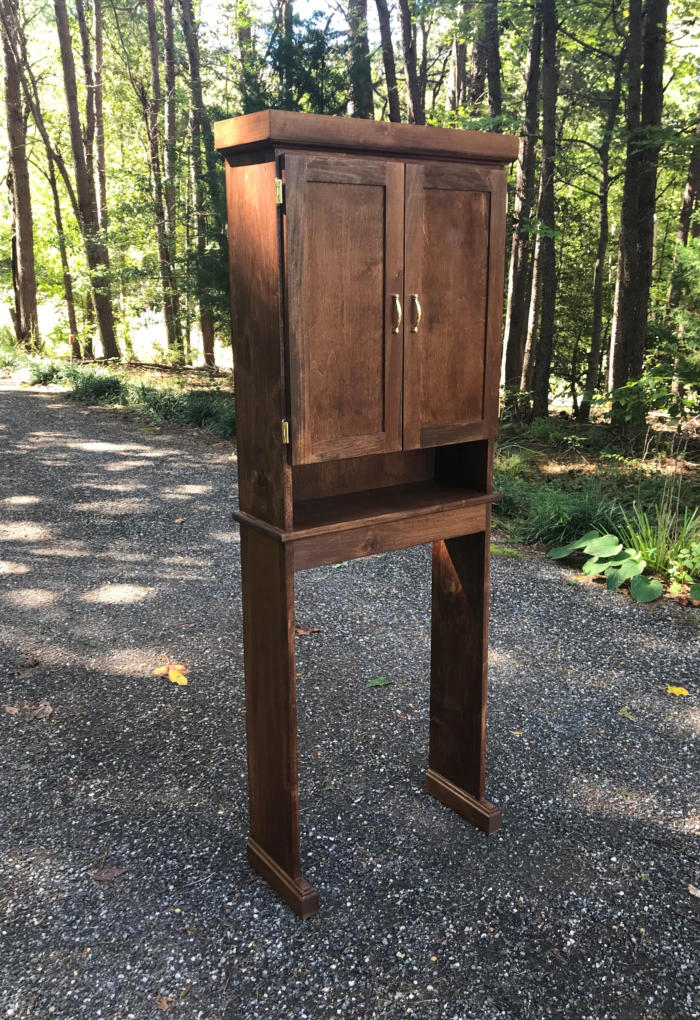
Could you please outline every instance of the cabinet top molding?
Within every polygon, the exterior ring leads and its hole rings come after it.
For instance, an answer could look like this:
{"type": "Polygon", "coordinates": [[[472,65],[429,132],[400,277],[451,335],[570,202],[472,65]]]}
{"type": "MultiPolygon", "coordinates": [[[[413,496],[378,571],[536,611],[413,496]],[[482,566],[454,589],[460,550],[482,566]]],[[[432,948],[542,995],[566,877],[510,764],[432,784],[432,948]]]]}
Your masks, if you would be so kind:
{"type": "Polygon", "coordinates": [[[452,129],[275,110],[265,110],[217,122],[214,127],[216,149],[224,156],[229,153],[268,148],[276,146],[364,152],[458,159],[470,159],[497,164],[509,163],[518,156],[519,139],[515,136],[495,133],[452,129]]]}

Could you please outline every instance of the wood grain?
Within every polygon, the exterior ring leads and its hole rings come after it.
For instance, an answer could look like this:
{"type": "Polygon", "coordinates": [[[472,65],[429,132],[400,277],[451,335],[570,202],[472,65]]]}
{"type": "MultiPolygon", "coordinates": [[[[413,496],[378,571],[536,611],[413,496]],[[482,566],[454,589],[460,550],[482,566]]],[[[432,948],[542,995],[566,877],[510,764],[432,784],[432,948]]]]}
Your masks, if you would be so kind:
{"type": "Polygon", "coordinates": [[[221,152],[243,148],[253,149],[273,145],[370,151],[378,149],[386,153],[431,157],[447,156],[463,159],[475,159],[503,164],[517,159],[519,141],[518,137],[487,132],[468,131],[299,113],[277,110],[267,110],[215,123],[215,146],[221,152]]]}
{"type": "Polygon", "coordinates": [[[286,413],[283,341],[280,325],[281,301],[279,281],[277,209],[274,196],[275,164],[268,163],[226,168],[229,239],[232,325],[234,360],[240,507],[245,511],[282,527],[291,523],[291,473],[280,437],[281,422],[286,413]]]}

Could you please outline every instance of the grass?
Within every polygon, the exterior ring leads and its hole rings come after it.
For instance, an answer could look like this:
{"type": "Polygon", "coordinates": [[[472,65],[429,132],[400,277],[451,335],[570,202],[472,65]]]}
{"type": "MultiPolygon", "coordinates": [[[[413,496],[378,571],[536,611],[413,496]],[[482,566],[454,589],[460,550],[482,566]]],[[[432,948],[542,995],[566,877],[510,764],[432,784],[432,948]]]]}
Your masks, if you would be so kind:
{"type": "Polygon", "coordinates": [[[64,384],[70,386],[70,398],[92,405],[107,405],[132,410],[154,425],[168,421],[200,428],[219,438],[233,438],[236,433],[235,401],[232,393],[219,387],[198,387],[189,385],[183,377],[170,378],[165,382],[143,374],[133,375],[121,370],[90,367],[50,358],[24,358],[24,364],[29,382],[36,385],[64,384]]]}

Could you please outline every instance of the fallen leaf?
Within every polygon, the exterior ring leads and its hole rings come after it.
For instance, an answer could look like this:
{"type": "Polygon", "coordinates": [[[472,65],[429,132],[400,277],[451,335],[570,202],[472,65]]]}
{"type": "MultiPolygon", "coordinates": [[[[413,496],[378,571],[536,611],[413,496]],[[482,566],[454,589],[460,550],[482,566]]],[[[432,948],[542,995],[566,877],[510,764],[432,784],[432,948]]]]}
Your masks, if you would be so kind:
{"type": "Polygon", "coordinates": [[[148,433],[158,433],[160,430],[160,428],[156,426],[144,426],[140,428],[140,431],[148,433]]]}
{"type": "Polygon", "coordinates": [[[638,720],[632,714],[627,706],[623,706],[620,710],[618,714],[622,717],[632,722],[636,722],[638,720]]]}
{"type": "Polygon", "coordinates": [[[684,687],[668,685],[667,688],[667,693],[672,694],[676,696],[690,696],[690,692],[684,687]]]}
{"type": "Polygon", "coordinates": [[[181,1000],[185,998],[190,992],[191,988],[191,983],[188,983],[185,987],[181,992],[180,994],[180,998],[181,1000]]]}
{"type": "Polygon", "coordinates": [[[184,523],[185,519],[186,518],[176,518],[178,519],[174,519],[174,523],[179,524],[180,524],[184,523]]]}
{"type": "Polygon", "coordinates": [[[690,895],[700,899],[700,889],[692,884],[688,884],[688,891],[690,895]]]}
{"type": "Polygon", "coordinates": [[[50,716],[53,712],[53,708],[47,700],[41,700],[37,706],[28,706],[27,715],[27,720],[44,719],[50,716]]]}
{"type": "Polygon", "coordinates": [[[92,880],[99,885],[110,882],[127,872],[128,868],[117,866],[109,866],[92,874],[92,880]]]}
{"type": "Polygon", "coordinates": [[[372,688],[377,687],[382,687],[387,685],[391,683],[391,680],[384,677],[385,676],[381,676],[367,681],[367,686],[372,688]]]}
{"type": "Polygon", "coordinates": [[[153,671],[153,675],[158,676],[162,676],[168,674],[173,670],[177,671],[180,673],[185,673],[188,671],[188,667],[180,663],[170,663],[157,668],[153,671]]]}
{"type": "Polygon", "coordinates": [[[169,1010],[172,1003],[172,995],[167,996],[159,995],[156,998],[156,1008],[161,1011],[165,1012],[169,1010]]]}
{"type": "Polygon", "coordinates": [[[85,947],[82,952],[81,957],[84,961],[87,957],[91,952],[91,947],[85,947]]]}
{"type": "Polygon", "coordinates": [[[336,563],[332,564],[332,569],[336,569],[344,567],[348,565],[348,561],[343,561],[336,563]]]}
{"type": "Polygon", "coordinates": [[[523,735],[523,731],[517,730],[519,731],[511,731],[509,732],[513,735],[523,735]]]}
{"type": "Polygon", "coordinates": [[[178,668],[171,668],[168,672],[168,679],[173,683],[182,686],[188,684],[188,679],[178,668]]]}
{"type": "Polygon", "coordinates": [[[317,627],[309,627],[297,626],[295,629],[295,633],[299,636],[307,636],[311,634],[321,632],[323,628],[317,627]]]}
{"type": "Polygon", "coordinates": [[[7,714],[13,715],[17,715],[19,712],[19,708],[15,706],[4,705],[4,709],[7,714]]]}

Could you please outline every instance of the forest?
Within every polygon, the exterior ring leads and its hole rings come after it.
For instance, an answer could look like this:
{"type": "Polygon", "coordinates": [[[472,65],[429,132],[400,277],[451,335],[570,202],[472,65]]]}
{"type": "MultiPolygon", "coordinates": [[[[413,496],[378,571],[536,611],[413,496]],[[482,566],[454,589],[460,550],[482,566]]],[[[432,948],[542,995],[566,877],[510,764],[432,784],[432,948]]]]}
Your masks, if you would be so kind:
{"type": "Polygon", "coordinates": [[[700,218],[692,219],[700,183],[700,22],[690,0],[565,0],[452,2],[445,0],[344,0],[321,6],[289,0],[201,0],[0,0],[6,117],[0,156],[6,186],[0,208],[2,315],[4,342],[61,356],[231,367],[223,171],[213,147],[215,121],[266,107],[517,134],[521,149],[510,173],[507,285],[504,301],[503,407],[511,419],[546,417],[555,405],[584,423],[606,399],[628,424],[643,421],[647,410],[665,410],[676,418],[696,414],[700,373],[700,218]]]}

